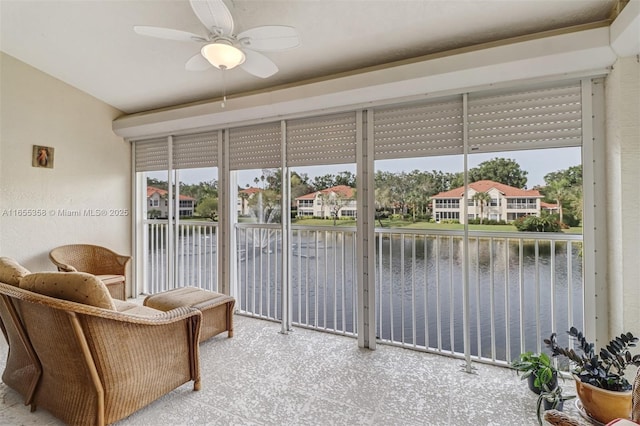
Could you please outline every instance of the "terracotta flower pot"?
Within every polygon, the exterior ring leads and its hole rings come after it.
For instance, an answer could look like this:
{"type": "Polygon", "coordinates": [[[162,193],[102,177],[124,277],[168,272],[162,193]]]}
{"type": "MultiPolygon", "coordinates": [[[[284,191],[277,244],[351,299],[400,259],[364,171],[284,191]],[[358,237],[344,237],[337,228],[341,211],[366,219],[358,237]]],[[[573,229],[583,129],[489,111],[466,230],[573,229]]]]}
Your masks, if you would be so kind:
{"type": "Polygon", "coordinates": [[[620,418],[629,419],[631,415],[632,403],[632,391],[621,392],[605,390],[582,382],[578,377],[574,376],[576,383],[576,391],[579,398],[586,413],[594,419],[604,424],[606,424],[615,419],[620,418]]]}

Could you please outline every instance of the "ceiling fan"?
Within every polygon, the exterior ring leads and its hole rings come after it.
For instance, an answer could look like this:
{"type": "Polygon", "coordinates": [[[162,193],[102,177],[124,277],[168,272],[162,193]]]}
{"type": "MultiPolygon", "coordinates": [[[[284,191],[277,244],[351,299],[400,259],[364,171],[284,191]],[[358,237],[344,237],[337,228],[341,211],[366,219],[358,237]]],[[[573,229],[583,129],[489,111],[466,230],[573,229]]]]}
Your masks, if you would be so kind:
{"type": "Polygon", "coordinates": [[[141,35],[163,39],[194,42],[203,44],[201,51],[189,59],[185,65],[186,70],[199,71],[208,69],[211,65],[222,70],[227,70],[238,66],[253,75],[262,78],[270,77],[278,71],[276,64],[266,56],[258,52],[271,52],[293,48],[299,45],[299,37],[295,28],[288,26],[272,25],[255,27],[234,35],[234,21],[229,9],[223,0],[189,0],[195,14],[205,27],[208,35],[204,36],[180,30],[148,26],[134,26],[134,31],[141,35]]]}

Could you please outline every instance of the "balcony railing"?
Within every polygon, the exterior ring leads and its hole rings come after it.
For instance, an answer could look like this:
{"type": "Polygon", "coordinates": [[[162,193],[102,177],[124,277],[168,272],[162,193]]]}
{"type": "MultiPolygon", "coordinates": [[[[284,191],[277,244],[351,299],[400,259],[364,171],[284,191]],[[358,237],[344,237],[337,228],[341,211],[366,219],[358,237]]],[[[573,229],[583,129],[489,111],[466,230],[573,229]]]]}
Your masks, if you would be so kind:
{"type": "Polygon", "coordinates": [[[145,227],[145,291],[153,294],[167,289],[189,285],[217,292],[218,287],[217,278],[217,234],[218,224],[213,222],[197,221],[181,221],[175,229],[176,237],[174,247],[169,247],[169,232],[167,220],[145,220],[145,227]],[[171,248],[175,261],[169,269],[168,253],[171,248]],[[170,283],[169,276],[171,272],[174,277],[173,284],[170,283]]]}
{"type": "Polygon", "coordinates": [[[537,206],[535,203],[529,204],[509,203],[507,203],[507,209],[514,210],[537,210],[537,206]]]}
{"type": "MultiPolygon", "coordinates": [[[[470,352],[477,360],[503,364],[526,350],[540,351],[542,339],[553,331],[565,330],[573,324],[584,325],[583,310],[584,291],[581,260],[582,236],[565,234],[469,231],[469,276],[468,285],[470,301],[469,319],[470,329],[470,352]]],[[[463,306],[464,281],[463,277],[464,237],[463,231],[450,231],[393,229],[377,231],[376,285],[378,338],[384,342],[412,348],[462,357],[464,351],[463,306]]]]}
{"type": "MultiPolygon", "coordinates": [[[[290,266],[291,264],[292,323],[298,326],[308,327],[343,334],[355,335],[356,314],[355,237],[355,228],[341,228],[337,229],[324,227],[292,226],[290,266]]],[[[282,267],[281,230],[279,225],[261,224],[237,224],[238,268],[237,272],[239,307],[242,312],[259,317],[277,320],[282,319],[281,304],[282,267]]]]}
{"type": "MultiPolygon", "coordinates": [[[[582,236],[568,234],[470,231],[468,250],[470,351],[475,360],[503,365],[525,350],[540,351],[543,338],[553,331],[584,325],[584,289],[582,275],[582,236]]],[[[415,230],[405,229],[376,229],[376,322],[377,336],[380,342],[426,351],[461,357],[463,352],[464,233],[460,231],[415,230]]],[[[357,335],[356,230],[350,227],[294,226],[290,242],[290,285],[292,321],[294,325],[348,335],[357,335]]],[[[237,308],[244,314],[279,321],[282,317],[282,232],[279,224],[237,224],[236,229],[237,258],[236,281],[237,308]]],[[[216,259],[216,224],[183,222],[178,228],[176,275],[186,283],[206,288],[207,283],[215,283],[216,259]]],[[[156,221],[148,221],[149,251],[147,275],[153,292],[162,291],[166,244],[166,227],[156,221]]]]}

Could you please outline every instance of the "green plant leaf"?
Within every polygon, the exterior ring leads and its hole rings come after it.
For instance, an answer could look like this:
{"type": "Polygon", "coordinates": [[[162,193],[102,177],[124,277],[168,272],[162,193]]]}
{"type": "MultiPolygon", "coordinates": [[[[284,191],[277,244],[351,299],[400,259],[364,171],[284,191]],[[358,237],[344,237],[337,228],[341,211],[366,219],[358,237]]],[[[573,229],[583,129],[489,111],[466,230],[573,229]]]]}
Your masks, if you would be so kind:
{"type": "Polygon", "coordinates": [[[551,365],[551,361],[549,357],[546,353],[541,353],[539,356],[540,360],[544,365],[549,366],[551,365]]]}
{"type": "Polygon", "coordinates": [[[613,338],[605,347],[595,350],[595,344],[588,341],[580,330],[572,326],[567,333],[571,338],[575,338],[577,342],[575,351],[572,347],[563,348],[558,346],[556,336],[553,332],[549,338],[544,340],[553,357],[562,355],[574,363],[573,372],[578,375],[581,381],[606,390],[621,391],[631,389],[631,386],[624,377],[624,369],[631,364],[640,366],[640,354],[632,355],[628,348],[635,347],[640,340],[629,332],[613,338]]]}

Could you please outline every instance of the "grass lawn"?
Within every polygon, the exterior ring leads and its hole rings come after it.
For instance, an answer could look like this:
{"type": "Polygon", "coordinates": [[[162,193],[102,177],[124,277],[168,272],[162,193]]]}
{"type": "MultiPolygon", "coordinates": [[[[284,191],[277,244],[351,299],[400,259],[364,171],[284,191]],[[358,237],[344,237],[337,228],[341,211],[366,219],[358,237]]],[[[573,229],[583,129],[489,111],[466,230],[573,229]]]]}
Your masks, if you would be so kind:
{"type": "MultiPolygon", "coordinates": [[[[291,223],[295,225],[314,226],[333,226],[333,220],[326,219],[308,218],[303,219],[296,219],[291,223]]],[[[341,220],[336,220],[336,227],[351,226],[356,226],[356,219],[345,219],[341,220]]]]}
{"type": "MultiPolygon", "coordinates": [[[[375,223],[375,227],[381,227],[381,222],[383,228],[400,228],[423,229],[446,230],[463,230],[465,225],[459,224],[442,223],[416,222],[414,223],[410,221],[395,219],[396,220],[387,219],[375,223]]],[[[472,225],[468,226],[470,230],[483,231],[517,232],[517,229],[512,225],[472,225]]],[[[297,219],[292,223],[296,225],[317,226],[333,226],[333,220],[328,220],[309,218],[297,219]]],[[[336,227],[347,226],[355,226],[357,221],[350,219],[348,220],[340,220],[336,221],[336,227]]],[[[582,227],[573,227],[562,231],[565,233],[572,234],[582,234],[582,227]]]]}

